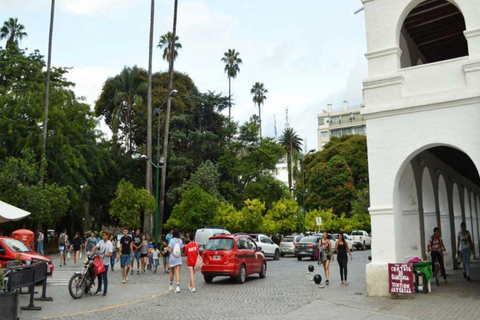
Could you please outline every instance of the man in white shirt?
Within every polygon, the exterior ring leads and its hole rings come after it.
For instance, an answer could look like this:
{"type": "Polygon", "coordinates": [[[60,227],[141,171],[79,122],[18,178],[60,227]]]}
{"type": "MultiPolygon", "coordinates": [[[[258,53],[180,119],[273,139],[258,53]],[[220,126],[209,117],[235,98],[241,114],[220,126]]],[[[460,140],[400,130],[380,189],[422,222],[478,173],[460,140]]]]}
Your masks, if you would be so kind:
{"type": "Polygon", "coordinates": [[[94,253],[98,250],[100,253],[99,257],[100,257],[105,268],[105,272],[100,274],[97,276],[98,282],[98,288],[95,294],[97,295],[101,293],[102,289],[102,281],[103,279],[104,287],[103,296],[107,296],[108,286],[108,269],[110,265],[110,258],[113,252],[113,245],[109,239],[109,231],[102,231],[102,238],[97,245],[93,248],[91,252],[94,253]]]}
{"type": "Polygon", "coordinates": [[[41,230],[38,231],[37,244],[37,252],[43,255],[44,255],[44,248],[43,250],[44,242],[44,235],[41,230]]]}

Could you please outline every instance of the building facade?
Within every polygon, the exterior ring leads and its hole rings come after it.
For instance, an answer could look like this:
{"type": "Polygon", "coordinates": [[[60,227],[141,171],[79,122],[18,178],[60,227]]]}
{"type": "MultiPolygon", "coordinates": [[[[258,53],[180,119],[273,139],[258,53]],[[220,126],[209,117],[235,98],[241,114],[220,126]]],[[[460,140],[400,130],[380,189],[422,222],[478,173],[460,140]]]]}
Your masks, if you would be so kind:
{"type": "Polygon", "coordinates": [[[368,146],[372,234],[372,263],[367,265],[367,291],[370,296],[388,295],[388,263],[405,262],[416,256],[427,258],[426,247],[434,227],[439,227],[446,247],[445,258],[447,270],[456,268],[456,242],[461,222],[465,222],[475,242],[475,256],[479,255],[480,178],[478,171],[480,161],[480,0],[362,0],[365,11],[367,42],[368,77],[364,81],[364,107],[362,111],[368,130],[367,142],[368,146]]]}
{"type": "Polygon", "coordinates": [[[318,151],[323,150],[325,144],[329,142],[331,137],[340,137],[344,135],[358,134],[365,135],[366,133],[366,123],[364,117],[360,114],[361,106],[357,106],[349,107],[348,102],[344,100],[342,110],[332,110],[332,104],[327,104],[327,110],[323,110],[323,113],[317,115],[318,123],[317,133],[318,151]]]}

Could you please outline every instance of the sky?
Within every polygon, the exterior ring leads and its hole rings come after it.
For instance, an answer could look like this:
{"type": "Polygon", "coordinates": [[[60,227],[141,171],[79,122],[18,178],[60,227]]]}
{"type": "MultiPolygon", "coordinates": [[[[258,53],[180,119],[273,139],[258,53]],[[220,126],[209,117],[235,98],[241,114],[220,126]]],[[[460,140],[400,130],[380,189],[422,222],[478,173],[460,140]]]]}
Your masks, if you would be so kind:
{"type": "MultiPolygon", "coordinates": [[[[232,118],[241,124],[259,111],[252,101],[250,90],[255,82],[262,82],[268,91],[262,110],[262,128],[264,136],[275,136],[274,118],[276,118],[277,136],[285,129],[287,107],[289,111],[289,124],[306,143],[308,149],[317,148],[317,116],[330,102],[334,109],[340,109],[345,99],[353,106],[362,104],[362,81],[367,77],[366,44],[364,13],[354,14],[362,5],[361,0],[179,0],[177,31],[182,48],[175,63],[175,70],[189,75],[201,92],[211,91],[228,95],[228,81],[221,58],[228,49],[236,49],[243,61],[236,79],[232,80],[232,118]]],[[[72,67],[67,78],[76,84],[74,91],[79,96],[84,96],[89,104],[93,105],[100,95],[103,84],[107,79],[120,73],[124,66],[137,66],[147,69],[150,13],[150,0],[56,0],[52,56],[52,66],[72,67]]],[[[38,48],[46,57],[47,51],[51,0],[0,0],[0,23],[16,16],[25,27],[28,35],[19,45],[30,52],[38,48]]],[[[172,30],[174,0],[155,0],[154,45],[158,44],[161,35],[172,30]]],[[[162,50],[155,48],[153,55],[153,71],[167,71],[169,65],[162,58],[162,50]]],[[[109,135],[107,127],[100,118],[100,129],[109,135]]]]}

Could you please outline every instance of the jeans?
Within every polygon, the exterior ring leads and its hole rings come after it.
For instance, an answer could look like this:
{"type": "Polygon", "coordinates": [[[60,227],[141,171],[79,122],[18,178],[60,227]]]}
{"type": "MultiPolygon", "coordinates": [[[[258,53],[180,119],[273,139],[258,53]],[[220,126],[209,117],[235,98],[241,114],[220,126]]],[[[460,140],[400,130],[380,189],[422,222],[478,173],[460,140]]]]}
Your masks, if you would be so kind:
{"type": "Polygon", "coordinates": [[[97,276],[98,282],[98,287],[97,291],[101,291],[102,289],[102,281],[103,279],[104,287],[104,294],[106,294],[108,289],[108,270],[109,266],[108,265],[104,265],[106,271],[104,273],[100,274],[97,276]]]}
{"type": "Polygon", "coordinates": [[[44,255],[44,246],[43,242],[38,242],[37,247],[37,252],[43,255],[44,255]]]}
{"type": "Polygon", "coordinates": [[[113,270],[116,258],[116,251],[114,251],[113,250],[112,255],[110,259],[110,264],[113,270]]]}
{"type": "Polygon", "coordinates": [[[463,272],[466,273],[467,276],[470,276],[469,271],[470,273],[470,264],[471,248],[469,247],[462,249],[461,250],[463,261],[463,272]]]}
{"type": "Polygon", "coordinates": [[[446,278],[446,274],[444,265],[443,256],[440,252],[435,251],[431,251],[432,269],[433,274],[440,271],[436,270],[435,269],[435,262],[434,264],[435,258],[437,258],[440,265],[441,270],[441,274],[445,280],[446,278]]]}

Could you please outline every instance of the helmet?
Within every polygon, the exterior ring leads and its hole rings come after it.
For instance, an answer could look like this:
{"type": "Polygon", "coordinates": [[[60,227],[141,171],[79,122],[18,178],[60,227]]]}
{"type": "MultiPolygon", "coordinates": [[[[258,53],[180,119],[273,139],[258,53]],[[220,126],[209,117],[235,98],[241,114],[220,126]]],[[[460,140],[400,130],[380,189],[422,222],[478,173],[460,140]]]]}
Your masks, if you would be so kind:
{"type": "Polygon", "coordinates": [[[309,265],[308,268],[309,272],[313,272],[314,270],[314,266],[313,265],[309,265]]]}
{"type": "Polygon", "coordinates": [[[316,284],[320,284],[322,280],[322,278],[320,274],[316,274],[313,279],[316,284]]]}

